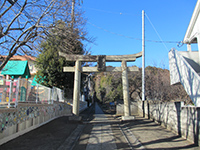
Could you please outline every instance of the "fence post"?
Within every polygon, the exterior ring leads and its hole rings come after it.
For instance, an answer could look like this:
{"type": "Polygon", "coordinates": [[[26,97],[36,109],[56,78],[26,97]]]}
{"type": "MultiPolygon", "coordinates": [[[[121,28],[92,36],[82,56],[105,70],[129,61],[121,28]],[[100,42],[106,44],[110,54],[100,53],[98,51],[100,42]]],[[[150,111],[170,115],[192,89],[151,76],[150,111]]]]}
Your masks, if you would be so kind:
{"type": "Polygon", "coordinates": [[[63,90],[59,89],[58,94],[58,101],[63,101],[62,95],[62,91],[63,90]]]}
{"type": "Polygon", "coordinates": [[[36,105],[38,102],[38,84],[36,84],[37,89],[36,92],[36,105]]]}
{"type": "Polygon", "coordinates": [[[51,90],[51,101],[52,105],[54,101],[53,97],[54,95],[54,86],[51,90]]]}
{"type": "Polygon", "coordinates": [[[13,91],[13,79],[11,79],[10,82],[9,97],[8,108],[10,108],[10,103],[13,97],[13,93],[12,95],[13,91]]]}
{"type": "Polygon", "coordinates": [[[48,103],[51,104],[51,88],[49,88],[48,92],[49,90],[48,95],[48,103]]]}
{"type": "Polygon", "coordinates": [[[6,99],[6,95],[7,91],[6,93],[7,89],[6,85],[7,87],[6,82],[6,77],[4,75],[3,81],[3,85],[4,87],[2,93],[2,102],[7,102],[6,99]]]}
{"type": "Polygon", "coordinates": [[[16,90],[16,94],[15,107],[17,107],[18,103],[19,92],[20,82],[20,78],[19,76],[17,85],[16,90]]]}
{"type": "Polygon", "coordinates": [[[53,86],[52,91],[52,97],[51,98],[53,104],[54,98],[54,91],[55,91],[53,86]]]}

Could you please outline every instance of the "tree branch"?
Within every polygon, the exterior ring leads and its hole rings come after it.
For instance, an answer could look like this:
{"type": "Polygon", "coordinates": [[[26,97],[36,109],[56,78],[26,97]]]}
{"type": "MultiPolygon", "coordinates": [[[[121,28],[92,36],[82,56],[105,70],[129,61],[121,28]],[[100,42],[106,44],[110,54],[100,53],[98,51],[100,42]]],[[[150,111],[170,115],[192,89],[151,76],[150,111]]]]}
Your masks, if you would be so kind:
{"type": "MultiPolygon", "coordinates": [[[[24,4],[21,8],[19,13],[17,14],[8,26],[5,32],[4,33],[5,36],[8,32],[11,26],[15,21],[21,14],[25,7],[27,3],[27,0],[25,0],[24,4]]],[[[0,38],[1,38],[1,37],[0,36],[0,38]]]]}
{"type": "MultiPolygon", "coordinates": [[[[0,18],[1,20],[2,16],[6,14],[6,12],[8,12],[13,5],[12,5],[8,7],[4,12],[0,14],[0,18]]],[[[6,2],[6,0],[4,2],[4,3],[0,9],[1,10],[5,4],[6,2]]]]}

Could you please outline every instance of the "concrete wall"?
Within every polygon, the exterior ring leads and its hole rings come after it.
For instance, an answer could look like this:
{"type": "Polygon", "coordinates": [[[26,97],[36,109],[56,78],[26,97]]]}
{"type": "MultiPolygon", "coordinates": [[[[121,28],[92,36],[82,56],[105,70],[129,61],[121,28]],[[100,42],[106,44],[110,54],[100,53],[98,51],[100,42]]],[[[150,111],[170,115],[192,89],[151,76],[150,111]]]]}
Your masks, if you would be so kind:
{"type": "Polygon", "coordinates": [[[170,76],[170,80],[171,84],[181,83],[187,93],[188,94],[195,105],[195,106],[200,107],[200,77],[196,71],[192,67],[183,56],[176,50],[172,49],[169,53],[169,60],[170,76]]]}
{"type": "MultiPolygon", "coordinates": [[[[123,101],[119,101],[117,102],[116,111],[116,115],[124,115],[124,106],[123,101]]],[[[132,100],[131,104],[130,108],[131,106],[131,115],[138,115],[138,106],[136,105],[138,105],[136,101],[133,102],[132,100]]]]}
{"type": "Polygon", "coordinates": [[[143,115],[144,113],[144,116],[157,122],[181,136],[191,141],[195,144],[199,145],[200,140],[199,139],[199,131],[200,111],[200,107],[188,107],[180,106],[184,103],[178,102],[164,102],[166,103],[149,101],[141,102],[143,101],[138,101],[138,114],[143,115]]]}
{"type": "Polygon", "coordinates": [[[179,51],[179,54],[182,55],[192,68],[198,73],[200,72],[200,67],[199,64],[200,66],[199,61],[199,52],[197,51],[179,51]]]}
{"type": "Polygon", "coordinates": [[[17,108],[1,108],[0,111],[0,145],[23,134],[28,132],[45,124],[58,117],[73,114],[71,113],[72,108],[71,106],[65,103],[58,102],[54,102],[54,104],[40,104],[20,103],[18,104],[17,108]]]}

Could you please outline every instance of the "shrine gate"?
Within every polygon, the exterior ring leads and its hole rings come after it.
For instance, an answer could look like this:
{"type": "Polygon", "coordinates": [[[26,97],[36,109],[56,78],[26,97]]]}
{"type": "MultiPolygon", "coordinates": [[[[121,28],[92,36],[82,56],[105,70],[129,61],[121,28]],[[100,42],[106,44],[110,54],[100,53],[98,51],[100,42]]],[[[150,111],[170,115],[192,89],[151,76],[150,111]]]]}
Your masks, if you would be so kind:
{"type": "Polygon", "coordinates": [[[122,120],[127,120],[134,119],[134,116],[131,116],[130,105],[129,93],[128,76],[128,71],[139,71],[138,67],[135,66],[131,67],[127,67],[127,62],[133,62],[138,58],[142,56],[142,52],[136,53],[138,54],[124,55],[70,55],[59,51],[59,55],[65,57],[66,61],[71,61],[75,62],[75,66],[73,67],[65,67],[63,68],[64,72],[75,72],[74,77],[74,83],[73,102],[73,108],[72,113],[76,115],[77,116],[79,116],[79,100],[80,90],[81,76],[81,72],[110,72],[121,71],[122,73],[123,95],[124,103],[124,116],[122,116],[122,120]],[[81,67],[81,62],[97,62],[97,67],[81,67]],[[106,67],[106,62],[121,62],[121,67],[106,67]]]}

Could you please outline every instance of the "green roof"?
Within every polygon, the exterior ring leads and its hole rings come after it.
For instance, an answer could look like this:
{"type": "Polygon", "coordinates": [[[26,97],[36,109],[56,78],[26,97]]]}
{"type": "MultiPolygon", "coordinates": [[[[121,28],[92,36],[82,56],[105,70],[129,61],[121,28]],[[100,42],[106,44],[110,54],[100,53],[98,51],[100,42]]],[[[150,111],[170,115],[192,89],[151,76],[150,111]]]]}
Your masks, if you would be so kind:
{"type": "Polygon", "coordinates": [[[2,75],[9,75],[13,78],[17,78],[21,76],[23,78],[29,78],[31,77],[30,72],[28,65],[28,61],[8,61],[8,62],[5,66],[1,72],[2,75]]]}

